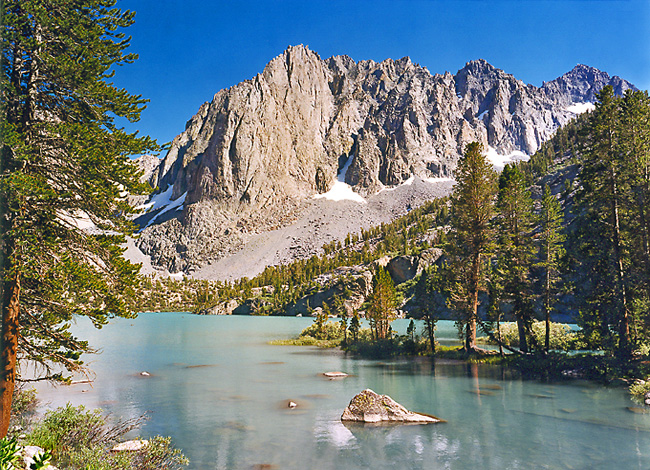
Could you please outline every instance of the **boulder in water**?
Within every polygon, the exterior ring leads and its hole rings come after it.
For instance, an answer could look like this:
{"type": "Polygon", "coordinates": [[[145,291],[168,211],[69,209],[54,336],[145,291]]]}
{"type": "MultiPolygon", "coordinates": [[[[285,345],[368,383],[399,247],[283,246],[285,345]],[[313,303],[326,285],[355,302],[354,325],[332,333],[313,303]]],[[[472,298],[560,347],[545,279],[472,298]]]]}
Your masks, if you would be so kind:
{"type": "Polygon", "coordinates": [[[387,395],[380,395],[369,389],[366,389],[354,397],[344,411],[341,417],[341,421],[347,421],[369,423],[379,423],[383,422],[392,423],[401,423],[424,424],[444,422],[443,420],[429,415],[411,412],[387,395]]]}

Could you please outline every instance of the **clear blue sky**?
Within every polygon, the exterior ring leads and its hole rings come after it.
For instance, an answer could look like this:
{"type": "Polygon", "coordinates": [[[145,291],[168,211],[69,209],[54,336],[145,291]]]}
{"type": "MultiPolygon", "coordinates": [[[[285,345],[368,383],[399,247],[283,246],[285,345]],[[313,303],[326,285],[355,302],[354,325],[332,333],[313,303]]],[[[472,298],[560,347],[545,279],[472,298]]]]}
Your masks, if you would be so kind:
{"type": "Polygon", "coordinates": [[[126,31],[132,36],[131,51],[140,54],[139,61],[118,69],[115,83],[151,100],[140,121],[126,128],[150,135],[163,144],[184,130],[185,123],[204,101],[210,101],[217,91],[253,77],[274,57],[281,54],[288,45],[304,44],[324,57],[347,54],[355,60],[409,57],[433,73],[457,72],[467,61],[480,58],[526,82],[538,86],[563,74],[581,62],[629,80],[641,89],[650,89],[650,0],[378,0],[366,1],[344,0],[261,1],[155,0],[118,0],[118,7],[137,11],[136,24],[126,31]]]}

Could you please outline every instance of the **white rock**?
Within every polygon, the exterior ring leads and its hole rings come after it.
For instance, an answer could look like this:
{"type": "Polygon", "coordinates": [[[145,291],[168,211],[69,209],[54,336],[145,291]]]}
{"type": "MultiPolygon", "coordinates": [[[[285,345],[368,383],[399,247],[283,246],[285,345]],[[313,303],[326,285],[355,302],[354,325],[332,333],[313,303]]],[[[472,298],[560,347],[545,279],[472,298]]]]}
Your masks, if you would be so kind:
{"type": "Polygon", "coordinates": [[[148,440],[138,439],[140,440],[131,440],[123,442],[114,446],[111,450],[113,452],[129,451],[133,452],[141,450],[148,445],[148,440]]]}
{"type": "Polygon", "coordinates": [[[331,379],[340,378],[344,378],[349,376],[349,375],[343,372],[339,371],[336,371],[332,372],[327,372],[323,374],[324,376],[329,378],[331,379]]]}

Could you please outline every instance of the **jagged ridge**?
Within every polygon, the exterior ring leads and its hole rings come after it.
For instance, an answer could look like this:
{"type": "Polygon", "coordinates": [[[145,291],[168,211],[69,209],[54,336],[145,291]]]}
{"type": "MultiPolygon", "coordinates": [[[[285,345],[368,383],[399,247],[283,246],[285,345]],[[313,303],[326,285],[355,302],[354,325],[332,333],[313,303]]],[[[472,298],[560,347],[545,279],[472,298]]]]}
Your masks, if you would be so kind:
{"type": "Polygon", "coordinates": [[[562,125],[576,115],[566,109],[574,102],[593,101],[595,92],[610,83],[620,92],[633,86],[626,81],[582,65],[539,88],[522,82],[482,60],[470,61],[456,74],[434,75],[409,59],[355,62],[345,55],[324,60],[304,46],[294,46],[275,58],[254,78],[217,93],[211,102],[204,104],[173,143],[151,180],[163,190],[172,185],[172,199],[187,194],[183,211],[167,213],[144,231],[138,242],[141,249],[157,264],[174,271],[191,269],[228,254],[245,242],[248,233],[284,226],[300,213],[311,196],[329,190],[347,159],[353,158],[344,180],[362,195],[369,196],[388,186],[400,185],[414,175],[423,178],[451,175],[466,143],[477,140],[505,155],[516,150],[530,155],[562,125]]]}

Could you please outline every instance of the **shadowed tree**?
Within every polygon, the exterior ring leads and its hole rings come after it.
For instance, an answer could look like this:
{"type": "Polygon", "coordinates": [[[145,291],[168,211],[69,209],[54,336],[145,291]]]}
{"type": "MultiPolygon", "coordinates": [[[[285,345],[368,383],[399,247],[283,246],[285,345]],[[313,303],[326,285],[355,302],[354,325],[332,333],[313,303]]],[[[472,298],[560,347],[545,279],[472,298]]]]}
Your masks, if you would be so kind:
{"type": "Polygon", "coordinates": [[[592,317],[600,323],[600,337],[606,348],[614,347],[626,355],[630,348],[630,309],[628,280],[626,274],[626,247],[624,241],[624,215],[625,199],[628,192],[625,175],[626,164],[621,153],[621,131],[619,107],[620,98],[615,97],[613,87],[605,86],[597,96],[598,102],[584,130],[582,145],[582,168],[580,174],[582,186],[577,196],[576,210],[583,272],[589,272],[588,282],[592,285],[586,290],[586,307],[583,318],[592,317]],[[618,344],[614,344],[615,340],[609,326],[616,326],[618,344]]]}
{"type": "Polygon", "coordinates": [[[532,267],[535,253],[532,234],[533,226],[533,213],[532,200],[522,174],[516,166],[510,164],[505,166],[499,178],[499,191],[497,205],[498,213],[499,241],[497,261],[501,275],[502,289],[501,296],[511,303],[518,327],[520,350],[525,353],[529,351],[530,328],[533,317],[530,271],[532,267]]]}
{"type": "Polygon", "coordinates": [[[549,186],[546,184],[541,203],[541,211],[539,219],[540,229],[540,252],[538,266],[543,269],[543,285],[545,324],[545,351],[549,352],[550,330],[550,313],[553,307],[554,288],[559,279],[559,262],[564,253],[563,243],[565,238],[562,232],[563,215],[560,203],[557,198],[552,195],[549,186]]]}

